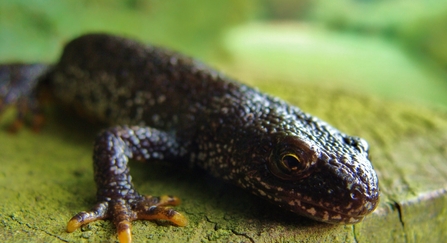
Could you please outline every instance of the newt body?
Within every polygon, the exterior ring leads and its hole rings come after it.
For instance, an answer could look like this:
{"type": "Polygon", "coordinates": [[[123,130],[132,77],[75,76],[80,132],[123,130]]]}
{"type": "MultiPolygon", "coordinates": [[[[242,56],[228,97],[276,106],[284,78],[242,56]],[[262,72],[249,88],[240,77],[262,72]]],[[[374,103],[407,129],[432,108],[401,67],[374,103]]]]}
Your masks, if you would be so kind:
{"type": "MultiPolygon", "coordinates": [[[[98,204],[90,211],[77,214],[69,223],[68,230],[72,231],[84,224],[99,219],[111,218],[118,229],[120,242],[130,241],[130,222],[135,219],[166,219],[178,225],[185,225],[186,221],[181,214],[164,206],[178,204],[176,197],[149,197],[138,194],[132,185],[127,164],[128,159],[147,161],[155,159],[178,163],[188,163],[203,168],[216,177],[237,185],[287,210],[327,223],[357,223],[376,208],[379,198],[378,179],[368,157],[368,145],[365,140],[347,135],[316,118],[285,102],[230,79],[192,59],[160,48],[143,45],[134,41],[118,37],[100,34],[91,34],[75,39],[67,45],[59,62],[42,75],[38,84],[45,84],[59,101],[80,109],[89,115],[116,127],[104,131],[97,138],[94,149],[94,165],[98,204]]],[[[3,80],[0,85],[12,88],[13,80],[7,86],[3,80]]],[[[3,98],[4,104],[14,103],[3,98]]],[[[8,92],[2,92],[0,96],[6,97],[8,92]]],[[[33,85],[26,90],[36,90],[33,85]]]]}

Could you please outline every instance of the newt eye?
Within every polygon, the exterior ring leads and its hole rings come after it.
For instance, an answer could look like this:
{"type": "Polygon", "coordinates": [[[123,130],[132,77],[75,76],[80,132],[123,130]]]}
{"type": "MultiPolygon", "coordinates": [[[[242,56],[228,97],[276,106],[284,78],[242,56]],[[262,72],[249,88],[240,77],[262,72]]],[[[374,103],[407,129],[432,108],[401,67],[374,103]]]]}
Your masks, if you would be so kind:
{"type": "Polygon", "coordinates": [[[317,161],[318,153],[317,149],[309,144],[295,137],[286,137],[280,141],[272,153],[268,164],[268,168],[271,173],[277,177],[284,180],[298,180],[303,178],[309,175],[313,166],[317,161]]]}
{"type": "Polygon", "coordinates": [[[299,171],[303,166],[301,163],[300,159],[295,155],[293,154],[287,154],[282,157],[280,166],[283,171],[287,172],[291,173],[289,172],[299,171]]]}

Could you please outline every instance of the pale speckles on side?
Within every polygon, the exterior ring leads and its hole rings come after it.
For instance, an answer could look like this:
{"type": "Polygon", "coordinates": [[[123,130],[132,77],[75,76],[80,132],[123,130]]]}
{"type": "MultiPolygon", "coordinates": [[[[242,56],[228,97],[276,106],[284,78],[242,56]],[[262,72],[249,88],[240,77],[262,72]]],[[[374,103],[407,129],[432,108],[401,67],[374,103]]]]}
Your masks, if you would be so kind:
{"type": "Polygon", "coordinates": [[[122,121],[130,118],[129,110],[124,110],[119,108],[118,101],[121,99],[125,100],[128,107],[134,106],[132,99],[130,99],[128,90],[125,88],[120,88],[118,84],[115,76],[105,73],[101,73],[92,77],[91,74],[80,68],[72,66],[68,68],[64,75],[57,73],[54,79],[54,88],[57,95],[63,102],[72,104],[73,103],[87,108],[85,110],[91,115],[99,118],[104,121],[113,117],[123,117],[122,121]],[[96,80],[93,82],[89,82],[87,81],[92,78],[96,80]]]}
{"type": "Polygon", "coordinates": [[[162,104],[166,99],[166,96],[162,95],[159,95],[157,98],[157,102],[158,104],[162,104]]]}
{"type": "Polygon", "coordinates": [[[342,218],[343,217],[339,214],[334,214],[336,215],[332,215],[330,218],[330,219],[335,220],[341,220],[342,218]]]}
{"type": "Polygon", "coordinates": [[[310,208],[306,210],[310,215],[315,216],[317,212],[313,206],[312,208],[310,208]]]}
{"type": "Polygon", "coordinates": [[[173,58],[172,56],[169,60],[169,62],[172,66],[176,66],[178,62],[178,58],[177,58],[173,56],[173,58]]]}
{"type": "Polygon", "coordinates": [[[271,188],[268,184],[262,181],[260,181],[260,183],[265,189],[270,190],[271,188]]]}
{"type": "Polygon", "coordinates": [[[350,223],[355,223],[359,222],[359,219],[353,218],[351,218],[347,221],[350,223]]]}
{"type": "Polygon", "coordinates": [[[261,196],[266,196],[267,194],[262,190],[258,189],[258,194],[261,196]]]}

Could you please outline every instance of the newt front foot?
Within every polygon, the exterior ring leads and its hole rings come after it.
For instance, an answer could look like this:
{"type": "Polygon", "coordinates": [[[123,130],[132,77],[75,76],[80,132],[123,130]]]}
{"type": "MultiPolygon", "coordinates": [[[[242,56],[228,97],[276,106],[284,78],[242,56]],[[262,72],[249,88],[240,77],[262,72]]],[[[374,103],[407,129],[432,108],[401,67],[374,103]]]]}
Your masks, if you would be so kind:
{"type": "Polygon", "coordinates": [[[97,220],[107,219],[111,219],[116,227],[118,234],[118,238],[121,243],[126,243],[131,242],[131,221],[138,220],[166,220],[176,226],[186,226],[188,220],[181,214],[168,206],[175,206],[179,204],[181,200],[176,197],[166,195],[161,197],[141,196],[130,199],[121,198],[117,199],[113,199],[96,204],[90,211],[84,211],[77,214],[67,223],[67,232],[71,233],[83,225],[84,225],[97,220]]]}
{"type": "Polygon", "coordinates": [[[90,211],[77,213],[70,221],[67,226],[67,231],[72,232],[81,226],[90,222],[101,219],[111,219],[117,229],[120,242],[131,242],[131,222],[138,219],[151,220],[163,220],[168,221],[177,226],[186,226],[187,220],[183,215],[168,207],[177,205],[181,202],[178,198],[171,196],[151,197],[153,196],[143,196],[136,192],[132,184],[128,164],[128,159],[134,159],[140,161],[146,161],[152,158],[162,158],[171,161],[176,153],[177,144],[175,138],[169,134],[152,128],[135,126],[131,127],[124,126],[109,129],[98,135],[94,148],[93,158],[94,162],[94,176],[97,187],[97,203],[90,211]]]}

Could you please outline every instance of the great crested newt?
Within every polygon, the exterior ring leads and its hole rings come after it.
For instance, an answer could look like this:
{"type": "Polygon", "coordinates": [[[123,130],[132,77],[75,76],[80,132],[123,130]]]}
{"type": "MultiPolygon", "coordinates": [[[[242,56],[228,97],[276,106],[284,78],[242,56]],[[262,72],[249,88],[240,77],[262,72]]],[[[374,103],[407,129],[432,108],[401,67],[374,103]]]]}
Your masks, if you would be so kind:
{"type": "Polygon", "coordinates": [[[128,164],[129,159],[140,161],[162,160],[173,163],[187,163],[204,169],[214,176],[236,185],[286,210],[323,222],[337,224],[353,224],[359,222],[376,208],[379,200],[378,178],[369,159],[367,142],[363,139],[344,134],[323,121],[279,99],[237,82],[193,59],[165,49],[139,43],[130,39],[104,34],[88,34],[73,40],[67,44],[58,63],[54,65],[32,64],[5,64],[0,66],[0,112],[8,106],[15,106],[18,110],[18,121],[26,112],[39,113],[38,95],[44,87],[59,101],[112,126],[99,134],[95,142],[93,155],[94,177],[97,187],[97,203],[90,210],[78,213],[68,222],[67,231],[72,232],[84,224],[101,219],[111,219],[116,226],[120,242],[131,242],[131,221],[138,219],[170,221],[173,225],[182,226],[187,224],[186,218],[180,213],[169,207],[179,203],[179,199],[172,196],[153,197],[139,194],[132,185],[128,164]]]}

